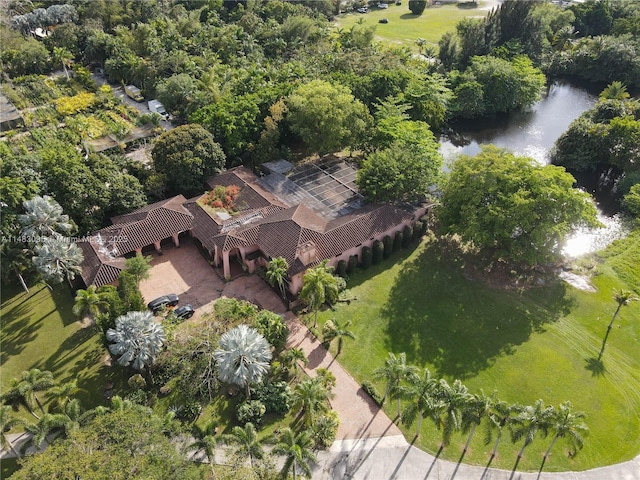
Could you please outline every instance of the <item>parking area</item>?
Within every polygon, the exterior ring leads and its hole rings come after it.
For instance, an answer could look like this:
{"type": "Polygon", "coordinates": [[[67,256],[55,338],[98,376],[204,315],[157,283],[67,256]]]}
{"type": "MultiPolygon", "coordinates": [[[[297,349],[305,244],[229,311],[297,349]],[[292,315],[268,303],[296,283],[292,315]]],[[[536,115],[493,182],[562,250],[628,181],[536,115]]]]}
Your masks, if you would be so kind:
{"type": "Polygon", "coordinates": [[[242,276],[230,282],[226,283],[220,278],[199,251],[191,238],[187,237],[181,238],[181,247],[163,246],[163,255],[152,252],[151,270],[149,278],[141,282],[140,289],[146,303],[165,294],[174,293],[180,296],[179,305],[191,304],[195,310],[194,319],[211,310],[211,305],[214,301],[222,296],[237,298],[250,301],[266,309],[282,314],[286,309],[276,293],[260,278],[256,275],[242,276]]]}

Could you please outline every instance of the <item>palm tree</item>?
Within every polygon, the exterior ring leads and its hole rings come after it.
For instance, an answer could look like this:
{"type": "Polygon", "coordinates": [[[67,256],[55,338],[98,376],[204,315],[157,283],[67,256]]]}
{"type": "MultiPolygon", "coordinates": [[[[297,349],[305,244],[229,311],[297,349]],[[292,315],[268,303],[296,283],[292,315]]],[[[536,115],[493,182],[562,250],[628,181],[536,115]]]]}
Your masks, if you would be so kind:
{"type": "Polygon", "coordinates": [[[515,470],[524,453],[524,449],[531,444],[539,431],[546,437],[553,417],[555,414],[555,409],[551,406],[545,407],[543,400],[538,399],[533,406],[529,406],[521,407],[519,412],[515,415],[514,419],[515,427],[512,436],[514,443],[524,438],[523,444],[518,454],[516,464],[513,470],[515,470]]]}
{"type": "Polygon", "coordinates": [[[484,442],[486,446],[491,442],[494,430],[497,430],[496,440],[491,455],[491,460],[496,456],[498,447],[502,434],[503,428],[508,425],[511,426],[513,419],[513,412],[521,410],[520,406],[514,406],[500,400],[496,400],[488,406],[490,407],[487,417],[488,421],[486,424],[486,430],[484,442]]]}
{"type": "Polygon", "coordinates": [[[296,466],[297,464],[306,475],[311,476],[311,469],[309,465],[310,461],[315,462],[316,458],[311,449],[313,442],[309,431],[304,430],[296,435],[290,428],[285,428],[280,435],[279,441],[274,447],[273,452],[277,454],[285,455],[286,459],[281,473],[283,478],[287,478],[290,470],[292,471],[293,479],[295,480],[297,476],[296,466]]]}
{"type": "Polygon", "coordinates": [[[422,55],[423,48],[424,48],[427,43],[427,40],[421,37],[420,36],[417,40],[416,38],[415,44],[417,45],[419,52],[420,55],[422,55]]]}
{"type": "Polygon", "coordinates": [[[285,258],[281,257],[276,257],[269,262],[266,272],[266,276],[267,280],[272,287],[278,285],[283,299],[286,300],[285,285],[287,281],[287,274],[289,266],[285,258]]]}
{"type": "Polygon", "coordinates": [[[626,306],[633,301],[639,300],[630,291],[622,290],[618,291],[614,290],[614,300],[617,304],[617,307],[609,324],[597,360],[600,361],[603,354],[608,337],[611,330],[614,322],[622,306],[626,306]]]}
{"type": "Polygon", "coordinates": [[[20,457],[18,453],[14,448],[11,442],[7,437],[5,432],[9,431],[14,426],[25,424],[23,420],[17,417],[13,416],[11,405],[2,405],[0,408],[0,447],[3,449],[9,447],[16,457],[20,457]]]}
{"type": "Polygon", "coordinates": [[[132,363],[134,369],[141,370],[153,363],[156,354],[160,351],[166,340],[162,326],[154,321],[153,313],[147,311],[143,312],[133,311],[116,318],[116,329],[107,329],[106,336],[107,340],[112,343],[108,348],[113,355],[120,355],[118,363],[123,366],[127,366],[132,363]]]}
{"type": "Polygon", "coordinates": [[[61,63],[63,67],[64,72],[66,76],[67,81],[69,81],[69,74],[67,69],[71,64],[73,59],[73,55],[70,51],[63,47],[53,47],[53,55],[54,63],[61,63]]]}
{"type": "Polygon", "coordinates": [[[235,384],[245,388],[246,399],[250,400],[250,383],[259,383],[269,369],[269,363],[272,357],[270,346],[266,339],[256,330],[243,324],[228,331],[221,336],[218,349],[213,354],[218,363],[219,373],[219,379],[225,382],[235,384]]]}
{"type": "Polygon", "coordinates": [[[622,82],[618,81],[614,81],[610,84],[600,93],[599,98],[602,100],[623,100],[629,98],[630,94],[628,93],[627,88],[622,82]]]}
{"type": "Polygon", "coordinates": [[[70,233],[74,227],[69,221],[69,216],[63,214],[63,209],[52,197],[46,196],[36,196],[29,200],[24,201],[23,204],[26,214],[17,216],[19,221],[23,227],[20,233],[24,236],[34,238],[41,237],[58,236],[62,233],[70,233]]]}
{"type": "Polygon", "coordinates": [[[35,255],[31,258],[37,270],[44,276],[45,280],[60,283],[66,278],[70,285],[76,274],[82,273],[80,265],[83,260],[83,254],[79,247],[74,243],[61,238],[50,238],[43,238],[41,243],[34,248],[35,255]]]}
{"type": "Polygon", "coordinates": [[[497,393],[495,391],[492,396],[486,396],[481,390],[481,393],[471,395],[467,402],[463,407],[462,412],[462,430],[469,433],[465,446],[463,450],[463,455],[466,454],[477,427],[481,423],[483,419],[489,415],[493,404],[496,400],[497,393]]]}
{"type": "Polygon", "coordinates": [[[2,242],[0,246],[0,257],[2,260],[1,272],[4,280],[9,280],[11,274],[15,274],[18,278],[21,285],[25,292],[29,294],[29,289],[24,279],[23,274],[28,268],[31,259],[28,256],[29,250],[25,248],[20,243],[6,242],[2,242]]]}
{"type": "Polygon", "coordinates": [[[76,394],[79,390],[76,379],[63,384],[59,386],[53,386],[49,392],[51,397],[53,398],[54,402],[61,411],[64,411],[66,406],[71,399],[72,395],[76,394]]]}
{"type": "Polygon", "coordinates": [[[432,419],[439,426],[441,414],[446,405],[437,396],[438,383],[436,379],[432,378],[429,370],[425,369],[422,377],[413,373],[407,377],[408,386],[400,386],[398,393],[409,400],[409,404],[402,414],[402,420],[405,425],[410,426],[418,416],[416,438],[420,433],[421,425],[422,421],[425,416],[432,419]]]}
{"type": "Polygon", "coordinates": [[[203,451],[211,467],[212,477],[215,477],[215,468],[214,470],[216,448],[222,438],[216,436],[217,422],[210,420],[203,428],[196,424],[195,425],[192,431],[195,441],[186,447],[186,452],[194,451],[198,452],[203,451]]]}
{"type": "Polygon", "coordinates": [[[393,395],[397,396],[398,410],[397,416],[400,417],[401,411],[401,396],[397,394],[402,381],[412,376],[418,376],[418,367],[406,365],[406,354],[403,352],[397,356],[389,351],[388,357],[383,366],[374,370],[373,375],[375,379],[382,379],[386,380],[386,384],[385,393],[381,403],[383,403],[389,395],[393,395]]]}
{"type": "Polygon", "coordinates": [[[561,438],[568,438],[571,445],[571,455],[575,455],[579,449],[583,447],[583,435],[588,433],[588,428],[584,422],[586,415],[584,412],[574,412],[571,402],[567,401],[560,405],[558,410],[555,410],[550,422],[549,429],[555,433],[552,442],[544,455],[541,470],[557,440],[561,438]]]}
{"type": "Polygon", "coordinates": [[[329,391],[323,386],[320,378],[315,378],[306,380],[296,385],[293,394],[293,408],[302,412],[304,423],[310,426],[313,422],[313,418],[317,412],[325,413],[328,409],[328,401],[331,395],[329,391]]]}
{"type": "Polygon", "coordinates": [[[321,264],[314,268],[307,270],[303,278],[303,285],[300,293],[300,297],[311,309],[314,313],[314,329],[317,325],[317,316],[319,310],[326,301],[332,304],[337,301],[339,292],[337,280],[331,273],[332,269],[326,266],[328,261],[324,260],[321,264]]]}
{"type": "Polygon", "coordinates": [[[323,337],[325,342],[330,343],[337,338],[338,340],[337,356],[341,353],[343,342],[345,338],[356,339],[355,334],[348,329],[352,322],[350,320],[343,323],[335,318],[326,322],[323,328],[323,337]]]}
{"type": "Polygon", "coordinates": [[[35,418],[40,419],[34,412],[36,403],[44,415],[44,409],[36,393],[47,390],[54,385],[53,374],[49,371],[42,371],[36,368],[27,371],[23,371],[19,379],[17,378],[12,379],[9,390],[1,396],[3,400],[13,401],[18,400],[24,402],[30,412],[35,418]]]}
{"type": "Polygon", "coordinates": [[[72,312],[78,317],[81,318],[87,315],[92,318],[95,318],[100,312],[100,308],[108,305],[108,301],[106,299],[104,294],[97,292],[97,288],[93,285],[91,285],[85,290],[81,289],[77,290],[74,304],[72,312]]]}
{"type": "Polygon", "coordinates": [[[306,365],[308,364],[308,359],[304,352],[301,348],[290,348],[283,352],[281,357],[283,365],[288,369],[293,366],[296,376],[299,371],[299,361],[306,365]]]}
{"type": "Polygon", "coordinates": [[[71,433],[76,431],[90,419],[94,416],[93,411],[83,412],[78,399],[73,399],[66,404],[62,413],[53,414],[47,413],[40,419],[37,424],[26,425],[25,430],[33,435],[25,447],[32,445],[38,450],[49,434],[55,433],[56,437],[61,433],[67,436],[71,433]]]}
{"type": "Polygon", "coordinates": [[[443,379],[441,379],[437,390],[437,395],[445,405],[444,414],[441,420],[443,444],[445,447],[449,445],[453,432],[462,429],[462,413],[470,401],[471,397],[466,387],[457,378],[451,386],[443,379]]]}
{"type": "Polygon", "coordinates": [[[263,459],[265,454],[261,441],[258,438],[257,432],[253,424],[250,422],[243,427],[236,426],[232,429],[232,433],[223,436],[223,442],[236,445],[236,449],[235,452],[239,459],[249,457],[250,463],[250,467],[253,468],[253,459],[263,459]]]}

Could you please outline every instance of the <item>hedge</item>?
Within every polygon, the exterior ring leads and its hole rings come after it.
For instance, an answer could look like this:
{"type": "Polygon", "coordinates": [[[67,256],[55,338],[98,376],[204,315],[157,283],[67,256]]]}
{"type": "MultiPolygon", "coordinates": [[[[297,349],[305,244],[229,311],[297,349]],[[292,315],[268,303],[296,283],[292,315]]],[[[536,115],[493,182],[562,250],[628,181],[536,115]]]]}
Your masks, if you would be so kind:
{"type": "Polygon", "coordinates": [[[379,240],[376,240],[373,244],[372,257],[372,261],[375,266],[383,260],[384,252],[384,247],[383,243],[379,240]]]}
{"type": "Polygon", "coordinates": [[[367,246],[363,246],[361,252],[362,252],[361,257],[362,255],[362,268],[365,269],[369,268],[371,266],[372,256],[371,248],[367,246]]]}
{"type": "Polygon", "coordinates": [[[393,251],[393,242],[392,238],[388,235],[383,238],[384,252],[383,256],[385,260],[386,259],[390,257],[393,251]]]}

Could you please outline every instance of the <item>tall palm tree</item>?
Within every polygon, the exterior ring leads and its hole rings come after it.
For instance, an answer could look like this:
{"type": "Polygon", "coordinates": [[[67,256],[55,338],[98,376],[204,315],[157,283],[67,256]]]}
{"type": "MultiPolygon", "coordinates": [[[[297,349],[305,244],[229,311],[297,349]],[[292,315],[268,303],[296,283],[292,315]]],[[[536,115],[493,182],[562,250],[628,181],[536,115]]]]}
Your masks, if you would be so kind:
{"type": "Polygon", "coordinates": [[[76,431],[90,419],[94,416],[93,411],[83,412],[79,400],[73,399],[67,403],[62,413],[50,414],[49,412],[40,418],[37,424],[26,425],[25,430],[32,434],[30,441],[24,447],[33,446],[38,450],[50,434],[55,434],[56,438],[61,434],[67,436],[71,433],[76,431]]]}
{"type": "Polygon", "coordinates": [[[75,275],[81,273],[81,269],[80,265],[83,260],[83,254],[79,247],[74,243],[61,238],[49,237],[51,238],[43,238],[41,244],[35,246],[34,251],[36,255],[31,258],[36,268],[43,276],[45,280],[60,283],[65,279],[71,284],[71,280],[75,279],[75,275]]]}
{"type": "Polygon", "coordinates": [[[401,411],[401,396],[397,394],[402,381],[413,375],[418,376],[418,367],[406,365],[406,354],[403,352],[397,356],[393,353],[389,352],[388,357],[383,366],[374,370],[373,375],[375,379],[382,379],[386,380],[385,393],[381,403],[383,403],[389,395],[395,395],[397,398],[398,417],[400,417],[401,411]]]}
{"type": "Polygon", "coordinates": [[[276,257],[269,262],[266,272],[266,276],[267,280],[272,287],[278,286],[281,292],[282,298],[286,300],[285,285],[287,281],[287,274],[289,267],[288,263],[284,257],[276,257]]]}
{"type": "Polygon", "coordinates": [[[354,333],[347,328],[353,323],[349,320],[343,323],[335,318],[326,322],[323,328],[323,337],[325,342],[331,343],[334,339],[338,340],[337,356],[340,354],[343,346],[343,342],[345,338],[349,338],[355,340],[356,337],[354,333]]]}
{"type": "Polygon", "coordinates": [[[630,94],[628,93],[626,85],[619,81],[614,81],[610,84],[600,93],[599,98],[602,100],[623,100],[629,98],[630,94]]]}
{"type": "Polygon", "coordinates": [[[257,432],[253,424],[250,422],[243,427],[236,426],[232,429],[232,433],[223,436],[223,440],[225,443],[232,444],[236,446],[235,452],[239,459],[249,457],[251,469],[253,467],[253,459],[263,459],[265,455],[264,449],[262,443],[258,438],[257,432]]]}
{"type": "Polygon", "coordinates": [[[308,359],[304,352],[301,348],[291,348],[284,351],[281,356],[282,362],[284,366],[288,369],[293,367],[296,375],[298,374],[299,370],[299,362],[305,365],[309,364],[308,363],[308,359]]]}
{"type": "Polygon", "coordinates": [[[22,287],[26,293],[29,293],[29,289],[24,279],[23,274],[28,268],[30,261],[28,254],[29,250],[19,243],[6,241],[1,243],[0,248],[0,257],[2,261],[1,274],[2,272],[3,281],[8,281],[11,275],[16,275],[22,287]]]}
{"type": "Polygon", "coordinates": [[[223,334],[220,339],[218,349],[213,353],[218,364],[219,374],[219,379],[225,382],[234,384],[245,388],[246,399],[250,399],[250,384],[260,382],[269,369],[269,363],[272,357],[270,346],[264,337],[254,329],[242,324],[223,334]]]}
{"type": "Polygon", "coordinates": [[[324,386],[321,379],[317,377],[315,378],[306,380],[297,384],[294,389],[293,394],[293,408],[298,411],[302,411],[304,423],[309,426],[312,424],[316,413],[325,413],[328,409],[328,401],[331,395],[329,391],[324,386]]]}
{"type": "Polygon", "coordinates": [[[496,456],[499,443],[501,439],[502,433],[505,426],[511,427],[513,419],[513,412],[522,410],[520,406],[511,405],[506,402],[500,400],[496,400],[488,406],[490,407],[487,418],[484,442],[487,446],[492,440],[493,432],[497,430],[496,439],[491,455],[491,460],[496,456]]]}
{"type": "Polygon", "coordinates": [[[203,428],[196,424],[195,424],[192,431],[195,441],[188,445],[185,452],[195,451],[204,453],[210,465],[213,477],[215,478],[215,471],[214,467],[215,463],[215,457],[216,449],[221,440],[221,437],[216,436],[217,422],[211,419],[203,428]]]}
{"type": "Polygon", "coordinates": [[[143,312],[133,311],[116,318],[116,329],[107,329],[106,336],[107,340],[112,343],[108,348],[111,353],[119,356],[118,363],[123,366],[127,366],[132,363],[134,369],[141,370],[153,363],[155,356],[166,342],[166,338],[162,326],[154,321],[153,313],[147,311],[143,312]]]}
{"type": "Polygon", "coordinates": [[[26,213],[17,217],[23,227],[20,233],[24,236],[34,238],[41,237],[58,236],[62,233],[70,233],[74,227],[69,220],[69,216],[63,214],[63,208],[51,197],[46,195],[44,196],[36,196],[29,200],[24,201],[23,205],[26,213]]]}
{"type": "Polygon", "coordinates": [[[48,394],[52,397],[55,404],[61,411],[65,411],[65,407],[71,399],[71,397],[79,391],[76,380],[72,380],[70,381],[58,386],[53,386],[48,394]]]}
{"type": "Polygon", "coordinates": [[[603,341],[601,349],[598,356],[598,361],[600,361],[604,351],[609,334],[612,328],[614,322],[621,308],[638,299],[637,297],[633,296],[632,292],[624,290],[619,290],[621,291],[614,290],[614,294],[613,299],[617,303],[617,307],[609,324],[603,341]]]}
{"type": "Polygon", "coordinates": [[[13,426],[22,425],[24,424],[24,420],[14,416],[10,405],[2,405],[0,408],[0,446],[3,450],[8,446],[17,458],[19,456],[18,452],[14,448],[11,442],[6,435],[6,431],[10,430],[13,426]]]}
{"type": "Polygon", "coordinates": [[[438,383],[436,379],[432,378],[429,370],[425,369],[423,375],[412,374],[407,377],[408,386],[399,386],[399,394],[408,399],[409,403],[402,413],[402,422],[408,426],[412,424],[418,418],[416,437],[420,435],[421,424],[424,417],[431,418],[438,426],[441,420],[441,414],[446,405],[437,396],[438,383]]]}
{"type": "Polygon", "coordinates": [[[63,47],[53,47],[53,55],[54,63],[61,63],[63,67],[64,72],[66,76],[67,81],[69,81],[68,67],[70,67],[73,59],[73,54],[67,49],[63,47]]]}
{"type": "Polygon", "coordinates": [[[483,391],[479,394],[472,394],[462,409],[462,430],[469,433],[465,446],[463,450],[463,455],[466,454],[477,427],[481,423],[483,419],[487,417],[491,411],[493,404],[496,400],[497,391],[490,396],[485,395],[483,391]]]}
{"type": "Polygon", "coordinates": [[[467,406],[472,397],[469,393],[467,387],[462,384],[460,380],[456,379],[451,386],[442,378],[437,389],[436,394],[445,406],[441,420],[443,446],[447,447],[450,443],[451,437],[454,432],[462,428],[462,413],[467,406]]]}
{"type": "Polygon", "coordinates": [[[533,406],[526,406],[521,408],[514,418],[515,426],[512,436],[514,443],[524,438],[523,444],[518,454],[516,464],[516,468],[523,455],[525,448],[532,443],[539,432],[545,437],[548,433],[552,419],[555,414],[555,409],[551,406],[545,407],[543,400],[538,399],[533,406]]]}
{"type": "Polygon", "coordinates": [[[300,297],[311,309],[314,313],[314,328],[317,328],[317,316],[320,309],[325,302],[332,304],[336,302],[338,298],[339,290],[337,281],[331,272],[333,268],[327,267],[327,262],[325,259],[321,264],[314,268],[307,270],[303,278],[303,284],[300,293],[300,297]]]}
{"type": "Polygon", "coordinates": [[[87,315],[94,319],[100,312],[100,308],[108,305],[105,295],[101,293],[98,293],[97,289],[94,285],[90,285],[86,290],[81,289],[77,290],[74,304],[72,312],[78,317],[81,318],[87,315]]]}
{"type": "Polygon", "coordinates": [[[544,455],[542,468],[557,440],[561,438],[567,438],[571,445],[571,450],[572,456],[576,454],[578,450],[582,448],[584,442],[583,437],[588,432],[588,428],[584,421],[586,415],[584,412],[574,411],[571,402],[567,401],[560,405],[557,411],[555,410],[550,422],[549,430],[555,433],[551,443],[544,455]]]}
{"type": "Polygon", "coordinates": [[[315,462],[316,458],[312,451],[313,441],[309,431],[304,430],[296,435],[290,428],[285,428],[279,437],[279,441],[275,446],[273,450],[274,453],[286,456],[286,460],[281,473],[283,478],[287,478],[290,470],[292,471],[293,479],[296,480],[297,476],[296,465],[308,476],[311,476],[311,469],[308,462],[315,462]]]}
{"type": "Polygon", "coordinates": [[[3,400],[13,401],[18,400],[24,402],[32,415],[38,419],[40,418],[33,412],[36,404],[44,415],[45,411],[36,392],[45,391],[54,385],[53,374],[49,371],[42,371],[36,368],[22,372],[20,378],[12,378],[9,390],[2,395],[3,400]]]}

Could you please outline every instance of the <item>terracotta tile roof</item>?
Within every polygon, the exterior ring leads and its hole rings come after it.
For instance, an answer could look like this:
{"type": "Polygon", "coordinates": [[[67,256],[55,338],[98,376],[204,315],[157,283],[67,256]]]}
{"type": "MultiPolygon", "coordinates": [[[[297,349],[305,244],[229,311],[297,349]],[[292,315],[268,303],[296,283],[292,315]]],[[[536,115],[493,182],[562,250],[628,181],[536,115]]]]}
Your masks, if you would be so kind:
{"type": "Polygon", "coordinates": [[[121,257],[111,258],[99,252],[99,246],[96,242],[77,242],[77,244],[83,252],[84,258],[81,267],[81,276],[86,286],[93,285],[97,287],[116,281],[120,272],[125,267],[125,259],[121,257]]]}

